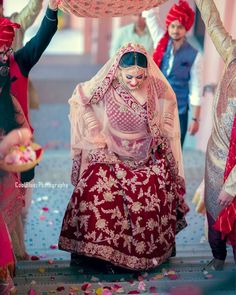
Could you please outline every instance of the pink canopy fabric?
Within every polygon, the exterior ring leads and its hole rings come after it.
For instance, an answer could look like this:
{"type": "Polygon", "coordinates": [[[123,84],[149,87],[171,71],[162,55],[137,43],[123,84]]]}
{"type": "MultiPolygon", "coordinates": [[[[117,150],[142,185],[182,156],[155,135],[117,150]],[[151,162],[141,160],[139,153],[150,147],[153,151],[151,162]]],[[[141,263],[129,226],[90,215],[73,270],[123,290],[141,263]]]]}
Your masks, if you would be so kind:
{"type": "Polygon", "coordinates": [[[147,10],[160,5],[168,0],[147,0],[149,1],[141,0],[99,0],[101,1],[93,0],[61,0],[60,6],[59,6],[61,10],[68,13],[73,14],[80,17],[95,17],[93,18],[109,17],[122,16],[135,14],[140,13],[145,10],[147,10]]]}

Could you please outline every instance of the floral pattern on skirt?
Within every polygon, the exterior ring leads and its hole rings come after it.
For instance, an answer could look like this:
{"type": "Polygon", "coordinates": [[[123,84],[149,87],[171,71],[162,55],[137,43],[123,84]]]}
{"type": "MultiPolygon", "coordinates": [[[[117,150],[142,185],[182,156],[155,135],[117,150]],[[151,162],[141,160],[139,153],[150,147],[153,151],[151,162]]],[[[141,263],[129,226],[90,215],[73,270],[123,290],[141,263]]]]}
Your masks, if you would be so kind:
{"type": "Polygon", "coordinates": [[[179,192],[178,182],[174,180],[167,160],[160,151],[156,150],[144,166],[133,169],[123,163],[110,164],[100,163],[91,163],[82,175],[72,195],[65,214],[59,241],[59,248],[63,250],[95,257],[112,262],[113,264],[128,268],[139,270],[156,267],[166,260],[171,254],[175,239],[176,231],[186,226],[184,216],[188,210],[188,208],[179,192]]]}

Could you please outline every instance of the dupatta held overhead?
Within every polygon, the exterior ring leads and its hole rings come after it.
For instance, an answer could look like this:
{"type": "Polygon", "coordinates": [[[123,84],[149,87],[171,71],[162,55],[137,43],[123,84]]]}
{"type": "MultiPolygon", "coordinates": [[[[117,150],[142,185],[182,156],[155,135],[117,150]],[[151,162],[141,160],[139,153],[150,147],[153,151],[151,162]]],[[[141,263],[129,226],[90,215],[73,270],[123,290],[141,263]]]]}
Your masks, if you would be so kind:
{"type": "Polygon", "coordinates": [[[182,166],[177,109],[175,96],[167,81],[141,45],[128,44],[119,50],[115,56],[107,62],[94,78],[87,82],[78,84],[69,102],[71,107],[70,115],[72,144],[72,153],[75,163],[72,178],[75,189],[67,207],[63,221],[59,242],[59,249],[83,255],[100,258],[118,266],[139,270],[152,268],[164,262],[171,254],[177,232],[187,226],[184,217],[188,209],[182,197],[185,191],[182,166]],[[119,62],[124,53],[134,51],[146,54],[148,62],[146,78],[137,92],[131,92],[120,78],[119,62]],[[141,104],[135,97],[141,90],[145,103],[141,104]]]}

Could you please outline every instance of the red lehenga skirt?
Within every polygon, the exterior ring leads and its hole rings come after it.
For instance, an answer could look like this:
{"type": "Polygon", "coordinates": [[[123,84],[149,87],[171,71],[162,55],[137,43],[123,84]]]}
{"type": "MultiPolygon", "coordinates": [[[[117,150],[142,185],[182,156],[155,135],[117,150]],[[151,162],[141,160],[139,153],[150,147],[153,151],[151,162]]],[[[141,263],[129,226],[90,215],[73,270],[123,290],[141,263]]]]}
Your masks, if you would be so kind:
{"type": "Polygon", "coordinates": [[[163,149],[155,151],[147,162],[140,167],[132,168],[126,163],[116,163],[112,164],[92,162],[82,174],[70,200],[64,217],[59,242],[59,249],[88,256],[100,258],[119,266],[136,270],[142,270],[156,267],[165,261],[171,254],[177,232],[186,226],[184,215],[189,210],[182,197],[184,190],[172,164],[172,154],[166,154],[163,149]]]}

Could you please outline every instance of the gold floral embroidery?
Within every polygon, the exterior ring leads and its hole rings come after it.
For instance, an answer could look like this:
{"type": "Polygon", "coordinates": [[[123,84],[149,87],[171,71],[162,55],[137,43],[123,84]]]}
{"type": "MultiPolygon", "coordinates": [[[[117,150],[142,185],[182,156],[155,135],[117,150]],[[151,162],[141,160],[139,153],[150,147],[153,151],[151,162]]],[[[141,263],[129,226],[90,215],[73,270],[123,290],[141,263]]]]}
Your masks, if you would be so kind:
{"type": "Polygon", "coordinates": [[[81,202],[79,207],[81,212],[85,212],[87,209],[87,205],[85,201],[83,201],[81,202]]]}
{"type": "Polygon", "coordinates": [[[141,210],[142,204],[139,202],[134,202],[132,206],[132,211],[137,213],[141,210]]]}
{"type": "Polygon", "coordinates": [[[103,196],[104,196],[104,200],[110,202],[114,200],[113,194],[110,192],[105,192],[103,196]]]}
{"type": "Polygon", "coordinates": [[[104,229],[106,227],[107,223],[105,219],[101,219],[97,221],[96,224],[96,228],[100,229],[104,229]]]}
{"type": "Polygon", "coordinates": [[[161,223],[165,226],[167,226],[169,221],[169,220],[167,216],[162,216],[161,219],[161,223]]]}
{"type": "Polygon", "coordinates": [[[157,227],[157,222],[155,222],[153,218],[150,218],[147,222],[147,228],[151,231],[152,231],[156,228],[154,227],[157,227]]]}
{"type": "Polygon", "coordinates": [[[125,178],[127,174],[128,173],[124,170],[121,170],[121,169],[117,171],[116,174],[117,178],[120,179],[125,178]]]}
{"type": "Polygon", "coordinates": [[[146,246],[144,242],[138,242],[136,246],[136,252],[140,254],[143,254],[145,252],[146,248],[146,246]]]}

